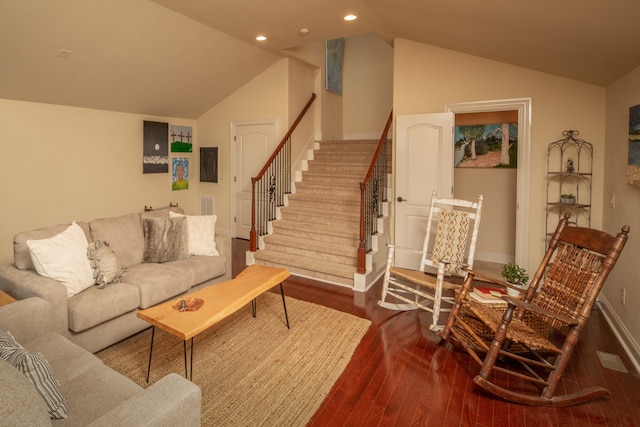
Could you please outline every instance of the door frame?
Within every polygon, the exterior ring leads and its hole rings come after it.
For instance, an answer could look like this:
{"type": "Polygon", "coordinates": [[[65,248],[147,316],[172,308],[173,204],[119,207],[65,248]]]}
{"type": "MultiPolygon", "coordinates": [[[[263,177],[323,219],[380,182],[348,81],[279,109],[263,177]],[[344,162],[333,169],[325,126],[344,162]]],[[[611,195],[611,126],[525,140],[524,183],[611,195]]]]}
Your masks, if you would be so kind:
{"type": "Polygon", "coordinates": [[[279,130],[279,120],[276,118],[264,118],[266,119],[244,120],[232,120],[230,123],[230,132],[231,162],[230,181],[231,185],[230,189],[229,200],[231,208],[231,237],[237,237],[236,219],[238,214],[237,209],[237,202],[235,198],[236,190],[236,183],[235,178],[237,175],[236,161],[237,157],[237,145],[235,142],[236,128],[240,126],[263,125],[273,125],[275,133],[274,149],[280,141],[279,130]]]}
{"type": "Polygon", "coordinates": [[[518,110],[518,154],[516,198],[516,230],[515,253],[515,262],[528,270],[529,250],[529,223],[530,211],[529,207],[531,150],[531,98],[515,98],[513,99],[493,100],[445,104],[445,111],[456,114],[514,110],[518,110]]]}

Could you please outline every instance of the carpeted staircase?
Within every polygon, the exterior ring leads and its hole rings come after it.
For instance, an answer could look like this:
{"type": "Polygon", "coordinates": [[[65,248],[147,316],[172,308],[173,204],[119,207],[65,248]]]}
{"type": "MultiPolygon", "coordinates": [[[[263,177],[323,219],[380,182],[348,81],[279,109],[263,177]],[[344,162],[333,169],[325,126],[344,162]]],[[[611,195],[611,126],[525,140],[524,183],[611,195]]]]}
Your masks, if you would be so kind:
{"type": "Polygon", "coordinates": [[[308,169],[302,173],[302,181],[295,184],[295,193],[288,196],[288,202],[280,210],[280,218],[272,223],[273,233],[264,237],[264,248],[255,252],[255,263],[287,268],[294,274],[353,287],[357,263],[357,250],[359,241],[360,191],[359,184],[365,177],[377,144],[374,140],[319,141],[319,148],[314,151],[313,160],[308,160],[308,169]]]}

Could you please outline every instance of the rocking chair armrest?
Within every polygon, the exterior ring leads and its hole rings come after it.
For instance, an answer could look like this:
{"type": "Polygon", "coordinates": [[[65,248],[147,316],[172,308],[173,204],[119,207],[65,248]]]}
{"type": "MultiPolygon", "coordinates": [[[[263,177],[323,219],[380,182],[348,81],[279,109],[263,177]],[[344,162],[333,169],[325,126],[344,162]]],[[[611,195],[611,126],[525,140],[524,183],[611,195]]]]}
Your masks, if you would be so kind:
{"type": "Polygon", "coordinates": [[[475,278],[478,278],[491,283],[502,286],[512,288],[516,288],[506,282],[505,282],[494,277],[485,275],[467,267],[463,267],[462,270],[463,270],[475,278]]]}
{"type": "Polygon", "coordinates": [[[568,325],[576,325],[578,324],[577,320],[569,316],[562,315],[542,308],[514,297],[508,296],[502,296],[502,299],[506,301],[509,304],[517,308],[520,308],[526,311],[532,312],[538,315],[556,319],[568,325]]]}

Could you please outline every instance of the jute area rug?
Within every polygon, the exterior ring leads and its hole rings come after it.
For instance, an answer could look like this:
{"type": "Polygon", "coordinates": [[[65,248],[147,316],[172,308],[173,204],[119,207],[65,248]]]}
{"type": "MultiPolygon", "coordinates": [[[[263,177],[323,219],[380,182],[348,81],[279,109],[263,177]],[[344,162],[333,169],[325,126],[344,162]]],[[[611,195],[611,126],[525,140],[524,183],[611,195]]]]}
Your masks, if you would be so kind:
{"type": "MultiPolygon", "coordinates": [[[[304,426],[313,415],[345,368],[358,344],[370,325],[368,320],[321,306],[286,297],[291,330],[286,329],[281,295],[268,292],[257,298],[257,318],[252,317],[250,304],[208,330],[195,337],[193,380],[202,390],[202,426],[304,426]]],[[[145,380],[150,347],[151,328],[95,354],[106,364],[143,387],[147,387],[145,380]]],[[[172,371],[184,375],[183,342],[157,328],[154,343],[150,385],[172,371]]]]}

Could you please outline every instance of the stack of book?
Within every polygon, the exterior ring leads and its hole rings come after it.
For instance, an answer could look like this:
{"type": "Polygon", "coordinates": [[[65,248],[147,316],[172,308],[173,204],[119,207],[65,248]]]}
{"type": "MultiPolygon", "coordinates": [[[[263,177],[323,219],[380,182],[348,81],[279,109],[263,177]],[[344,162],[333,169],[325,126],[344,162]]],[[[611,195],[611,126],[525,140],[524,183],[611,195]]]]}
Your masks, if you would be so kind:
{"type": "Polygon", "coordinates": [[[502,288],[485,287],[481,286],[475,286],[472,292],[469,293],[470,297],[474,298],[476,300],[485,303],[498,304],[502,303],[507,304],[502,298],[503,295],[507,295],[507,291],[502,288]]]}

